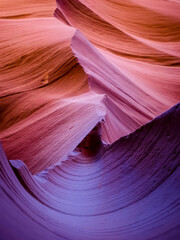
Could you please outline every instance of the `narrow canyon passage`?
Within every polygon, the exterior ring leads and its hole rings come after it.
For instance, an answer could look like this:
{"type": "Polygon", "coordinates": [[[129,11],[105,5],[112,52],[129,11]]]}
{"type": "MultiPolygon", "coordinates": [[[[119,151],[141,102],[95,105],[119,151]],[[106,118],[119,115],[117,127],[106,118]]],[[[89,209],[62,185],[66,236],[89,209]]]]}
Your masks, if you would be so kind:
{"type": "Polygon", "coordinates": [[[0,240],[120,240],[180,240],[180,235],[180,53],[180,1],[148,0],[23,0],[0,1],[0,176],[0,240]]]}

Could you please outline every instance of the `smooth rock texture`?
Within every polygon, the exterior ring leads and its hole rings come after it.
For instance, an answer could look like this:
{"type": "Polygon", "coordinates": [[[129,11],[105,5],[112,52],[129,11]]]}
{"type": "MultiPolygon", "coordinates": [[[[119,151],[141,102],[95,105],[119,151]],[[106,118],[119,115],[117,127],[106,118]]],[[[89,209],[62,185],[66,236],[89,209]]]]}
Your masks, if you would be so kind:
{"type": "Polygon", "coordinates": [[[88,155],[82,152],[74,153],[61,165],[46,170],[36,175],[32,176],[24,163],[19,160],[14,160],[8,161],[1,146],[1,216],[4,220],[1,224],[1,231],[3,239],[16,239],[16,236],[20,236],[24,239],[84,239],[85,236],[88,239],[132,239],[178,239],[179,235],[179,229],[180,211],[179,206],[180,194],[179,190],[180,186],[180,174],[179,169],[180,157],[180,132],[177,131],[176,124],[180,124],[180,104],[174,107],[167,112],[128,136],[121,139],[111,145],[102,147],[101,152],[96,162],[94,156],[88,155]]]}
{"type": "Polygon", "coordinates": [[[0,231],[0,239],[25,240],[39,239],[100,240],[180,240],[180,235],[180,104],[180,43],[180,1],[149,0],[100,0],[96,1],[84,0],[18,0],[14,2],[8,0],[0,2],[0,54],[1,58],[0,65],[0,231]]]}

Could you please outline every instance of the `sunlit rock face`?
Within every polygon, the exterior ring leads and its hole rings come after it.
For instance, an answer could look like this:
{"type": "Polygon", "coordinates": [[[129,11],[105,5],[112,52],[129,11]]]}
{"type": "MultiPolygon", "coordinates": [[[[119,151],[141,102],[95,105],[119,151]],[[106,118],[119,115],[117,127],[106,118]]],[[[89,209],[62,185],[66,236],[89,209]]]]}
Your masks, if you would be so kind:
{"type": "Polygon", "coordinates": [[[9,0],[0,2],[0,54],[1,58],[0,67],[0,148],[0,240],[30,239],[113,240],[180,240],[180,174],[179,170],[180,156],[180,87],[180,1],[149,0],[100,0],[96,1],[84,0],[44,0],[30,1],[18,0],[14,2],[9,0]]]}

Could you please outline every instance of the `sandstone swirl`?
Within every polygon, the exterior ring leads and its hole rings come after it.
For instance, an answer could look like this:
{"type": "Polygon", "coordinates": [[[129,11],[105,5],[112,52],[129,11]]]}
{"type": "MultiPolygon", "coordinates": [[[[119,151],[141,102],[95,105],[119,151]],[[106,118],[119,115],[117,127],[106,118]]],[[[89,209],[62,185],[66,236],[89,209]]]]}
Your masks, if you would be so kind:
{"type": "Polygon", "coordinates": [[[0,150],[0,193],[1,239],[64,239],[79,240],[83,239],[112,240],[128,240],[132,239],[143,240],[178,240],[180,236],[179,226],[180,218],[180,174],[178,169],[180,161],[180,107],[178,103],[180,98],[180,28],[179,3],[175,1],[168,1],[126,0],[101,0],[93,2],[89,0],[57,0],[57,9],[55,2],[46,0],[30,1],[18,0],[15,4],[9,0],[5,3],[1,1],[0,24],[0,55],[2,59],[0,64],[0,139],[2,144],[0,150]]]}

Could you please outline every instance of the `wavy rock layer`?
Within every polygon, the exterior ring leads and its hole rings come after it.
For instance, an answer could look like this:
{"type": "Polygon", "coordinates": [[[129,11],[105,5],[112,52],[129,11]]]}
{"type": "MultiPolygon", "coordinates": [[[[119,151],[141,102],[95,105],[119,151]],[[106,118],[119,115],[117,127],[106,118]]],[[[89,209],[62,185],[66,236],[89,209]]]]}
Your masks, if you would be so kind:
{"type": "Polygon", "coordinates": [[[174,1],[166,1],[160,0],[154,4],[146,0],[138,1],[132,1],[126,0],[116,1],[100,0],[96,4],[89,0],[64,0],[62,1],[57,1],[58,5],[58,10],[56,10],[56,16],[60,13],[65,17],[69,24],[80,29],[88,38],[108,60],[118,66],[120,70],[141,88],[145,89],[148,94],[152,94],[163,101],[171,104],[175,101],[179,101],[179,88],[180,38],[180,16],[179,18],[180,5],[174,1]]]}
{"type": "Polygon", "coordinates": [[[17,19],[32,18],[43,17],[41,18],[48,17],[52,17],[56,6],[56,4],[54,0],[25,0],[16,0],[16,2],[14,2],[10,0],[5,0],[7,1],[1,1],[0,3],[0,7],[1,11],[0,14],[0,18],[5,19],[17,19]]]}
{"type": "Polygon", "coordinates": [[[82,239],[86,236],[87,239],[133,239],[178,239],[179,233],[179,222],[180,218],[179,211],[179,190],[180,184],[179,166],[180,146],[179,142],[180,136],[180,132],[177,131],[176,124],[180,124],[180,105],[177,105],[167,112],[128,136],[123,138],[111,145],[102,147],[98,160],[94,162],[94,157],[87,155],[82,152],[77,152],[61,165],[44,171],[39,174],[32,176],[21,160],[14,160],[9,163],[1,147],[1,215],[5,221],[1,222],[1,236],[5,236],[9,238],[14,239],[17,233],[24,239],[49,239],[82,239]],[[18,222],[16,219],[18,215],[18,222]]]}
{"type": "Polygon", "coordinates": [[[180,40],[180,6],[177,1],[172,1],[122,0],[100,0],[93,3],[89,0],[57,0],[57,8],[54,13],[55,2],[46,0],[30,1],[18,0],[14,5],[8,1],[0,3],[0,8],[5,11],[0,12],[0,54],[3,60],[0,64],[0,137],[2,144],[0,155],[0,164],[1,222],[0,226],[2,239],[98,239],[147,240],[151,239],[176,240],[180,239],[179,224],[180,220],[179,201],[179,189],[180,137],[179,133],[180,117],[180,106],[176,105],[180,98],[180,40]]]}

